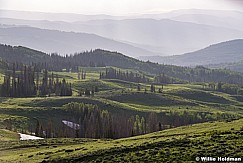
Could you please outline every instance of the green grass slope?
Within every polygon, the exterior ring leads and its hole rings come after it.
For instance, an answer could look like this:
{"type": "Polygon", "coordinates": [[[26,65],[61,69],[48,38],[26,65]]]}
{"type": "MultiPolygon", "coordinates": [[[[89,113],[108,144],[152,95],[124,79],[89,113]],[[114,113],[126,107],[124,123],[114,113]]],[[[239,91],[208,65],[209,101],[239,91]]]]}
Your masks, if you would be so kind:
{"type": "Polygon", "coordinates": [[[230,122],[217,122],[205,123],[179,127],[145,135],[127,138],[123,139],[111,140],[81,139],[50,139],[31,141],[1,141],[0,149],[1,153],[0,158],[0,162],[18,162],[22,161],[27,162],[174,162],[194,162],[197,157],[238,157],[243,157],[243,119],[230,122]]]}

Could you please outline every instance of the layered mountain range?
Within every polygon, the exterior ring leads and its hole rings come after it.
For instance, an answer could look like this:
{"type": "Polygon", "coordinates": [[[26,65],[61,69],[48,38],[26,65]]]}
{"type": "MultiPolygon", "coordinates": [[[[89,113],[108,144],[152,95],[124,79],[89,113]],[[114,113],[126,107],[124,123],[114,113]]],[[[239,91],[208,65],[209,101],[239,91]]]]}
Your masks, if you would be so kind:
{"type": "Polygon", "coordinates": [[[30,47],[50,53],[57,52],[63,55],[70,53],[79,52],[97,48],[121,52],[129,56],[137,58],[140,56],[154,56],[177,55],[194,51],[199,50],[212,44],[226,41],[243,38],[243,32],[241,28],[243,23],[243,13],[235,11],[196,10],[195,8],[190,10],[179,10],[171,12],[159,14],[150,14],[131,16],[88,15],[74,14],[41,13],[35,12],[14,11],[6,10],[0,10],[0,23],[2,24],[0,30],[0,42],[13,45],[22,45],[30,47]]]}

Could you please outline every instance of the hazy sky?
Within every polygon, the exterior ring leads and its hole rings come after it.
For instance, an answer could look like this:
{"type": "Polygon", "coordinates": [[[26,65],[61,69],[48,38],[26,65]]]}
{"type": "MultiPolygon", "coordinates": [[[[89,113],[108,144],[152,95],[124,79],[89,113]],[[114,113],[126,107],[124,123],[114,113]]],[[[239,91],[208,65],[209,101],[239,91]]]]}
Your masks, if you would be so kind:
{"type": "Polygon", "coordinates": [[[132,14],[151,13],[155,13],[168,11],[172,10],[193,8],[204,9],[232,10],[236,10],[243,11],[243,0],[0,0],[0,9],[22,10],[29,11],[57,12],[68,13],[94,14],[102,14],[121,15],[132,14]]]}

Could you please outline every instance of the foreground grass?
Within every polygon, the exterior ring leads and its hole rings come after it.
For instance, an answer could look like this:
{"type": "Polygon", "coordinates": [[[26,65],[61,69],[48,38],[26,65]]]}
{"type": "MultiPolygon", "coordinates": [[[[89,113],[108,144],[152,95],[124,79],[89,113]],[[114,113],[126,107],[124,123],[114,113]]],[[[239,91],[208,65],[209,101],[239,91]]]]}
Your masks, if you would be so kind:
{"type": "Polygon", "coordinates": [[[50,139],[30,141],[7,141],[1,140],[0,151],[0,162],[69,162],[138,162],[177,162],[194,161],[197,156],[226,157],[243,157],[243,119],[230,122],[216,122],[197,124],[189,126],[185,126],[145,135],[122,139],[112,140],[80,139],[50,139]]]}

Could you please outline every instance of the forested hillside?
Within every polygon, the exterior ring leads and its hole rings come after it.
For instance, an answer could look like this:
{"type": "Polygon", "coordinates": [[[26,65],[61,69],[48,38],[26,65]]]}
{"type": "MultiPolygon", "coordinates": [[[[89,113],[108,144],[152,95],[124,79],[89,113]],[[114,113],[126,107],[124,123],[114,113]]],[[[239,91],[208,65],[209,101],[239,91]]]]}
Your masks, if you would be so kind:
{"type": "Polygon", "coordinates": [[[28,48],[20,46],[13,46],[0,44],[0,57],[4,60],[9,62],[10,63],[18,62],[20,63],[29,64],[32,62],[47,62],[50,58],[50,56],[42,52],[28,48]]]}
{"type": "MultiPolygon", "coordinates": [[[[130,57],[128,57],[120,53],[107,51],[99,49],[85,52],[81,53],[77,53],[69,56],[62,57],[57,54],[53,54],[49,55],[48,54],[23,47],[15,47],[4,45],[0,45],[0,57],[10,63],[14,63],[18,64],[25,63],[23,64],[35,65],[41,68],[46,69],[53,71],[61,71],[63,70],[77,72],[79,66],[90,67],[95,67],[114,66],[119,68],[132,69],[155,75],[164,74],[171,77],[190,82],[222,82],[235,84],[239,84],[243,83],[243,76],[242,74],[229,71],[225,70],[211,70],[207,68],[201,67],[192,68],[169,65],[163,65],[155,63],[147,62],[140,61],[130,57]]],[[[178,80],[173,80],[172,82],[178,82],[178,80]]]]}

